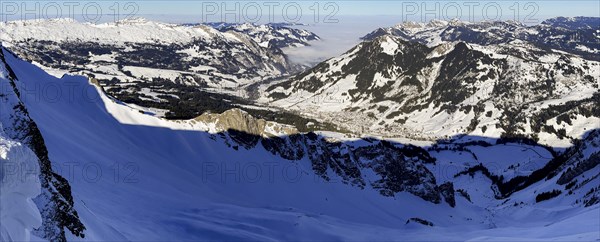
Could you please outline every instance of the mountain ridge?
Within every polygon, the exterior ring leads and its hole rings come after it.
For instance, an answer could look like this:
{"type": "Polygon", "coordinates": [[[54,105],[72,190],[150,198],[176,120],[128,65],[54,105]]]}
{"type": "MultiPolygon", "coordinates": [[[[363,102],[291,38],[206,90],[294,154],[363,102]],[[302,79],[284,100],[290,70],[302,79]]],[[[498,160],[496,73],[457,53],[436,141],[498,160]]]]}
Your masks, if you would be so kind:
{"type": "MultiPolygon", "coordinates": [[[[387,33],[361,43],[343,55],[321,63],[312,69],[283,81],[263,87],[265,91],[259,101],[274,106],[297,110],[308,116],[334,123],[340,123],[343,128],[359,133],[386,134],[415,137],[420,133],[427,138],[428,134],[439,137],[450,136],[457,133],[490,134],[494,136],[525,136],[568,146],[568,137],[577,137],[584,132],[583,126],[598,127],[600,114],[592,104],[598,97],[597,89],[600,84],[599,62],[559,50],[541,48],[534,44],[515,39],[508,42],[502,40],[498,43],[478,42],[477,38],[464,40],[458,32],[458,40],[431,39],[425,37],[439,35],[438,28],[445,28],[452,25],[443,23],[414,32],[415,38],[396,33],[387,33]],[[579,126],[567,121],[570,128],[562,121],[579,119],[579,126]],[[440,125],[451,127],[439,130],[440,125]]],[[[480,22],[472,26],[486,25],[480,22]]]]}
{"type": "Polygon", "coordinates": [[[37,125],[32,119],[24,104],[21,100],[22,96],[19,90],[19,81],[11,67],[7,63],[5,59],[5,53],[12,54],[6,50],[0,44],[0,71],[1,91],[0,96],[2,104],[0,119],[3,134],[6,134],[8,138],[15,140],[23,144],[31,150],[38,160],[39,170],[39,181],[42,189],[40,194],[34,198],[35,204],[40,211],[43,219],[40,228],[35,228],[35,234],[40,237],[50,240],[59,241],[66,241],[65,231],[67,230],[76,236],[85,237],[84,232],[86,228],[81,222],[77,212],[74,207],[74,203],[69,182],[62,176],[54,172],[50,158],[48,156],[48,151],[42,134],[37,125]]]}

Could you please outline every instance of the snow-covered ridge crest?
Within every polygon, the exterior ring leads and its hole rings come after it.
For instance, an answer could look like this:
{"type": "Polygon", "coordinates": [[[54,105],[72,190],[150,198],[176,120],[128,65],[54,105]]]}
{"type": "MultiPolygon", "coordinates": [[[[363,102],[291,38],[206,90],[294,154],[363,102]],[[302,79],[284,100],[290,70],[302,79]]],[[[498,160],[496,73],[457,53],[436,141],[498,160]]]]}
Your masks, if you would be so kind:
{"type": "MultiPolygon", "coordinates": [[[[41,185],[41,191],[28,197],[34,197],[34,201],[42,218],[41,226],[35,226],[34,235],[52,241],[65,241],[65,232],[67,228],[74,235],[83,238],[85,227],[81,222],[75,209],[68,180],[53,171],[51,162],[48,156],[45,140],[38,127],[29,114],[21,99],[23,93],[19,91],[22,84],[15,74],[15,66],[9,64],[9,60],[15,56],[3,47],[0,52],[0,65],[2,69],[2,76],[0,76],[0,99],[0,123],[2,123],[2,136],[19,143],[22,148],[15,148],[16,155],[11,155],[12,150],[5,155],[9,161],[9,166],[2,165],[2,169],[10,168],[8,175],[18,175],[17,184],[22,183],[34,175],[35,182],[41,185]],[[23,159],[32,159],[33,163],[23,163],[23,159]]],[[[28,239],[24,237],[5,237],[6,233],[2,235],[5,240],[14,240],[19,241],[28,239]]],[[[18,227],[9,229],[14,232],[20,230],[18,227]]],[[[19,211],[19,207],[11,208],[11,211],[19,211]]],[[[19,225],[20,221],[8,224],[19,225]]],[[[2,202],[2,206],[11,202],[2,202]]],[[[17,204],[27,204],[27,202],[20,202],[17,204]]]]}
{"type": "Polygon", "coordinates": [[[428,22],[405,21],[401,23],[396,24],[393,28],[400,28],[407,29],[422,30],[426,29],[442,27],[452,25],[452,26],[465,25],[470,24],[470,22],[457,19],[453,19],[448,21],[439,19],[433,19],[428,22]]]}
{"type": "Polygon", "coordinates": [[[128,24],[132,25],[141,24],[151,24],[155,22],[142,17],[131,17],[133,18],[128,18],[121,20],[119,20],[111,24],[128,24]]]}
{"type": "MultiPolygon", "coordinates": [[[[513,20],[495,21],[468,22],[457,20],[432,20],[428,23],[422,22],[404,22],[388,28],[380,28],[363,37],[364,40],[371,40],[379,36],[389,34],[426,44],[431,47],[435,46],[442,42],[462,41],[484,45],[497,44],[503,43],[507,44],[516,39],[541,46],[545,46],[581,55],[598,54],[595,37],[600,29],[600,18],[594,17],[583,17],[567,18],[559,17],[546,20],[536,25],[529,25],[513,20]]],[[[598,60],[593,56],[589,56],[585,58],[598,60]]]]}
{"type": "MultiPolygon", "coordinates": [[[[122,20],[117,22],[98,24],[78,22],[74,19],[64,19],[23,20],[0,23],[0,28],[3,33],[0,37],[3,41],[11,42],[22,41],[31,38],[40,40],[59,41],[88,40],[103,43],[122,43],[126,42],[149,43],[161,42],[162,43],[184,43],[189,42],[195,39],[232,38],[222,34],[217,30],[204,25],[198,26],[186,26],[156,22],[141,18],[135,18],[122,20]]],[[[230,40],[237,41],[235,38],[230,40]]]]}
{"type": "Polygon", "coordinates": [[[299,132],[294,126],[268,121],[254,117],[247,112],[237,108],[231,109],[221,113],[206,113],[192,119],[186,120],[170,120],[145,114],[140,106],[124,103],[110,97],[98,86],[91,81],[89,84],[94,85],[108,112],[112,114],[121,124],[144,125],[155,127],[162,127],[177,130],[202,131],[202,132],[215,133],[227,132],[232,130],[242,132],[248,134],[267,138],[269,137],[284,136],[298,134],[299,132]]]}
{"type": "Polygon", "coordinates": [[[140,18],[135,18],[112,23],[94,24],[65,19],[60,20],[20,21],[0,23],[0,39],[15,53],[43,66],[63,71],[77,71],[82,68],[102,80],[110,80],[116,77],[120,82],[151,81],[157,77],[186,86],[203,86],[220,87],[226,83],[247,82],[259,77],[282,75],[297,68],[287,60],[281,49],[271,49],[260,46],[253,38],[244,33],[232,31],[226,32],[202,24],[182,25],[155,22],[140,18]]]}
{"type": "Polygon", "coordinates": [[[259,44],[264,47],[279,48],[308,46],[310,42],[320,40],[319,36],[313,33],[303,29],[298,29],[288,25],[284,24],[270,23],[272,24],[260,24],[246,23],[238,24],[222,23],[207,23],[207,25],[211,26],[223,32],[227,32],[232,31],[246,34],[259,44]]]}
{"type": "Polygon", "coordinates": [[[514,20],[486,20],[478,22],[474,22],[466,21],[455,18],[450,20],[433,19],[428,22],[406,21],[397,24],[392,27],[398,29],[402,28],[407,29],[425,30],[429,30],[449,26],[467,26],[474,25],[472,26],[481,25],[485,25],[490,26],[497,25],[495,26],[508,25],[521,26],[525,27],[525,24],[514,20]]]}
{"type": "Polygon", "coordinates": [[[0,23],[1,39],[8,42],[14,42],[23,41],[28,39],[45,40],[58,42],[79,40],[110,44],[131,42],[136,43],[186,43],[199,39],[209,41],[216,38],[223,39],[229,42],[235,42],[246,41],[226,32],[232,31],[245,34],[264,47],[275,46],[273,47],[304,46],[309,44],[307,42],[321,39],[317,35],[305,30],[273,25],[256,25],[248,23],[240,24],[190,24],[186,25],[158,22],[139,17],[134,17],[112,22],[98,24],[87,22],[80,22],[71,18],[43,19],[21,20],[0,23]]]}
{"type": "MultiPolygon", "coordinates": [[[[40,194],[41,190],[41,186],[39,178],[39,170],[38,159],[32,151],[21,143],[9,138],[4,129],[3,125],[0,119],[0,241],[29,241],[31,237],[31,232],[42,224],[41,214],[32,200],[40,194]],[[27,173],[20,172],[20,168],[27,169],[27,173]]],[[[0,83],[9,76],[9,73],[0,59],[0,83]]],[[[0,104],[4,105],[8,105],[5,100],[0,100],[0,104]]]]}

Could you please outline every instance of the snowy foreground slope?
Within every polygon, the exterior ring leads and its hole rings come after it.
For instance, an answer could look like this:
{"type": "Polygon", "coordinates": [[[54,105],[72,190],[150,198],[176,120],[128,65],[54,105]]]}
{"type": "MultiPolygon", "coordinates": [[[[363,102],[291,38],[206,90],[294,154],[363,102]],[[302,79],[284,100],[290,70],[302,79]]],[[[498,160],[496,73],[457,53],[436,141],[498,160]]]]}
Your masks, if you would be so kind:
{"type": "Polygon", "coordinates": [[[31,239],[31,231],[41,226],[42,220],[39,211],[32,200],[41,193],[41,187],[39,183],[39,168],[37,158],[33,152],[18,142],[8,139],[4,133],[0,124],[0,161],[2,168],[0,175],[2,179],[0,186],[0,240],[5,241],[26,241],[31,239]],[[12,172],[16,167],[26,167],[32,171],[27,174],[23,174],[12,172]]]}
{"type": "Polygon", "coordinates": [[[31,118],[21,99],[21,92],[17,86],[18,81],[11,67],[6,64],[4,52],[0,52],[0,132],[2,163],[0,174],[2,181],[0,194],[2,201],[0,207],[2,219],[0,223],[3,240],[20,240],[28,238],[30,232],[39,237],[54,241],[64,241],[66,229],[79,236],[85,227],[79,220],[77,212],[73,209],[73,199],[68,181],[53,170],[52,163],[48,156],[48,151],[41,133],[37,125],[31,118]],[[33,207],[31,201],[35,203],[33,207]]]}
{"type": "MultiPolygon", "coordinates": [[[[54,170],[67,179],[71,186],[75,209],[86,228],[79,237],[67,233],[67,239],[93,241],[207,240],[521,240],[599,240],[600,207],[598,203],[600,134],[595,130],[569,150],[548,148],[532,143],[509,141],[499,142],[491,138],[467,137],[416,147],[370,139],[351,139],[335,133],[299,134],[291,127],[256,120],[237,110],[187,121],[168,121],[144,114],[106,95],[85,77],[66,75],[59,79],[3,50],[7,64],[12,69],[20,100],[41,132],[54,170]],[[555,197],[537,203],[536,196],[555,189],[563,191],[555,197]],[[419,173],[417,181],[398,176],[397,174],[419,173]],[[511,187],[511,181],[523,181],[511,187]]],[[[34,209],[22,210],[30,219],[21,224],[2,219],[3,236],[10,233],[12,239],[27,238],[26,230],[40,225],[34,209]]],[[[20,162],[32,162],[28,157],[6,158],[20,162]]],[[[24,198],[36,196],[32,189],[24,198]]],[[[2,123],[4,130],[11,128],[2,123]]]]}

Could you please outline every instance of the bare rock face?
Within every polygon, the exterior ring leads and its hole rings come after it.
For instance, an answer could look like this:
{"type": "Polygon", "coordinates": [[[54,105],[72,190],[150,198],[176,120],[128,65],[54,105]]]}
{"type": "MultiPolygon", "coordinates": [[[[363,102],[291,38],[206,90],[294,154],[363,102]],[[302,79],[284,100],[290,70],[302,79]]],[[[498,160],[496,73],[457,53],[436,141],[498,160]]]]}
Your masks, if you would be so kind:
{"type": "Polygon", "coordinates": [[[427,152],[417,147],[411,146],[398,147],[386,141],[382,141],[377,144],[372,146],[362,147],[355,150],[354,155],[364,166],[371,169],[382,177],[371,185],[380,192],[383,196],[393,196],[397,193],[402,192],[407,192],[420,197],[426,200],[437,204],[441,201],[439,189],[436,183],[436,180],[432,172],[425,167],[425,163],[432,163],[436,160],[431,158],[427,152]]]}
{"type": "Polygon", "coordinates": [[[429,226],[433,226],[435,225],[431,222],[427,220],[416,217],[414,217],[407,220],[406,224],[409,224],[410,222],[414,222],[424,225],[429,226]]]}
{"type": "Polygon", "coordinates": [[[197,121],[215,124],[216,131],[220,132],[225,131],[235,131],[257,136],[268,137],[273,137],[279,135],[291,135],[300,133],[295,127],[276,123],[255,118],[245,111],[238,109],[232,109],[219,114],[204,114],[194,119],[197,121]]]}
{"type": "Polygon", "coordinates": [[[242,146],[247,149],[254,148],[263,137],[267,139],[262,139],[263,146],[271,151],[285,156],[285,158],[297,158],[298,154],[291,154],[283,148],[277,148],[289,140],[287,137],[280,140],[276,139],[280,136],[286,136],[298,134],[298,130],[294,127],[264,120],[255,118],[248,113],[242,110],[236,108],[224,112],[220,114],[214,114],[208,113],[202,115],[193,120],[215,126],[213,131],[219,132],[223,135],[226,133],[225,137],[231,139],[232,142],[242,146]]]}
{"type": "Polygon", "coordinates": [[[455,192],[453,183],[449,182],[447,182],[439,186],[439,189],[441,194],[444,198],[444,199],[451,207],[455,207],[456,205],[455,196],[454,194],[455,192]]]}

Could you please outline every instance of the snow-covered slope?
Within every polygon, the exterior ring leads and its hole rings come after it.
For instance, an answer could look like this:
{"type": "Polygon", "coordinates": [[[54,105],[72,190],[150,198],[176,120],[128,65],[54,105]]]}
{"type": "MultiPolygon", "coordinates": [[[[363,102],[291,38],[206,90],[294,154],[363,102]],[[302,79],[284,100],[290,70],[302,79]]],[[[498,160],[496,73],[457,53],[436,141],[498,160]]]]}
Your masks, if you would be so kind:
{"type": "MultiPolygon", "coordinates": [[[[258,26],[247,24],[221,26],[219,30],[204,24],[182,25],[155,22],[140,18],[134,18],[112,23],[97,24],[83,23],[70,19],[52,19],[5,22],[0,23],[0,39],[5,46],[25,59],[35,63],[54,75],[59,77],[66,73],[74,73],[91,77],[101,84],[109,94],[122,100],[152,109],[159,115],[175,119],[190,118],[201,114],[206,111],[221,112],[226,104],[214,100],[246,98],[245,86],[273,78],[280,78],[305,69],[304,66],[291,63],[279,46],[307,45],[309,41],[319,39],[315,34],[303,30],[274,24],[258,26]]],[[[235,104],[246,105],[250,104],[246,102],[235,104]]]]}
{"type": "MultiPolygon", "coordinates": [[[[377,31],[368,36],[365,41],[344,54],[321,63],[312,69],[287,80],[263,87],[265,95],[259,100],[267,104],[294,110],[317,119],[340,124],[344,128],[358,134],[369,134],[381,136],[433,140],[464,134],[492,137],[528,137],[549,145],[566,147],[571,145],[571,139],[579,139],[587,130],[600,128],[600,113],[598,109],[600,77],[600,62],[586,54],[571,50],[559,43],[572,43],[561,39],[545,41],[548,45],[540,47],[538,39],[518,38],[495,38],[509,33],[520,36],[533,29],[511,22],[478,23],[474,24],[455,22],[434,21],[428,24],[416,23],[405,23],[396,27],[377,31]]],[[[537,28],[556,34],[569,29],[545,24],[553,21],[549,20],[537,28]]],[[[581,30],[596,33],[597,29],[586,25],[581,30]]]]}
{"type": "Polygon", "coordinates": [[[18,142],[8,139],[0,123],[0,164],[2,168],[0,170],[0,178],[2,178],[0,186],[0,240],[5,241],[30,241],[33,230],[42,225],[42,219],[40,213],[33,201],[33,199],[39,195],[41,191],[39,176],[39,168],[38,159],[32,151],[18,142]],[[23,172],[24,169],[29,172],[23,172]]]}
{"type": "MultiPolygon", "coordinates": [[[[3,31],[1,36],[4,41],[16,43],[22,41],[33,38],[39,40],[44,40],[58,42],[79,40],[84,41],[94,40],[102,44],[109,44],[133,42],[134,43],[153,43],[157,42],[168,43],[185,43],[190,42],[195,39],[211,40],[220,36],[220,32],[209,27],[203,26],[198,26],[194,28],[162,23],[154,22],[141,18],[128,19],[117,22],[100,24],[82,23],[72,19],[46,19],[19,21],[4,22],[0,24],[3,31]]],[[[234,36],[229,35],[225,37],[235,40],[234,36]]]]}
{"type": "Polygon", "coordinates": [[[73,208],[73,201],[68,181],[54,171],[48,155],[48,151],[41,133],[37,125],[31,118],[21,99],[21,92],[17,86],[20,82],[11,68],[5,61],[6,51],[3,47],[0,56],[0,140],[0,153],[2,157],[2,165],[0,169],[2,190],[0,194],[2,201],[0,207],[2,220],[0,222],[2,236],[3,240],[16,241],[29,238],[32,231],[35,236],[54,241],[64,241],[66,229],[79,236],[85,236],[81,233],[85,228],[79,220],[77,212],[73,208]],[[31,206],[32,197],[36,206],[31,206]]]}
{"type": "Polygon", "coordinates": [[[275,23],[273,24],[264,24],[260,25],[248,23],[239,24],[217,23],[208,23],[206,24],[212,26],[222,31],[233,31],[243,33],[249,35],[255,41],[264,47],[276,48],[293,47],[309,46],[311,44],[308,42],[320,40],[320,37],[313,33],[302,29],[298,29],[288,25],[275,23]]]}
{"type": "Polygon", "coordinates": [[[600,45],[597,40],[600,36],[600,17],[574,17],[570,18],[558,17],[548,19],[537,25],[529,26],[513,21],[487,21],[475,23],[456,21],[449,21],[434,20],[428,23],[406,22],[387,28],[380,28],[363,37],[364,40],[372,40],[380,36],[389,34],[413,41],[417,41],[432,47],[444,42],[453,41],[461,41],[481,45],[508,43],[519,40],[533,44],[541,48],[549,48],[556,49],[579,55],[592,60],[599,61],[600,45]]]}
{"type": "Polygon", "coordinates": [[[68,19],[30,20],[0,23],[0,38],[6,47],[30,60],[63,72],[81,72],[93,75],[98,79],[109,81],[114,78],[120,82],[149,82],[159,79],[186,85],[220,87],[239,85],[269,77],[284,75],[295,69],[280,49],[263,47],[246,34],[234,31],[222,32],[206,25],[187,26],[154,22],[139,18],[112,23],[98,24],[83,23],[68,19]]]}
{"type": "MultiPolygon", "coordinates": [[[[235,110],[219,115],[205,115],[195,120],[169,121],[150,116],[109,97],[86,77],[66,75],[59,79],[37,67],[10,54],[6,54],[7,62],[14,72],[24,105],[44,137],[50,159],[72,186],[74,205],[86,227],[84,240],[139,241],[186,240],[461,240],[545,240],[597,240],[599,202],[580,203],[577,199],[598,197],[598,162],[592,160],[575,179],[569,193],[556,181],[563,175],[538,180],[540,172],[545,178],[552,170],[562,174],[561,165],[566,164],[555,151],[534,143],[504,140],[496,143],[472,142],[495,139],[467,136],[418,147],[373,139],[352,139],[336,133],[300,134],[286,126],[261,121],[235,110]],[[33,86],[50,86],[65,92],[51,101],[33,86]],[[549,200],[536,202],[533,195],[559,188],[563,193],[549,200]],[[510,185],[514,179],[495,177],[511,173],[530,184],[524,187],[510,185]],[[480,162],[488,170],[477,168],[480,162]]],[[[572,148],[585,154],[582,161],[598,152],[600,148],[595,142],[584,140],[585,145],[572,148]]]]}

